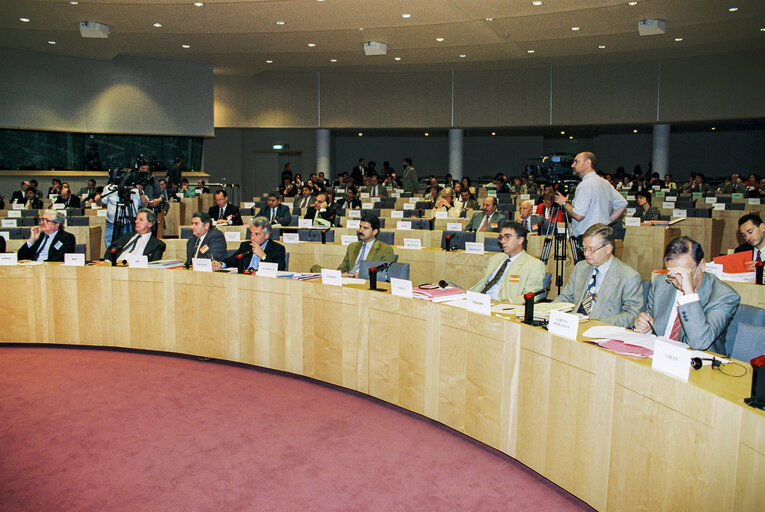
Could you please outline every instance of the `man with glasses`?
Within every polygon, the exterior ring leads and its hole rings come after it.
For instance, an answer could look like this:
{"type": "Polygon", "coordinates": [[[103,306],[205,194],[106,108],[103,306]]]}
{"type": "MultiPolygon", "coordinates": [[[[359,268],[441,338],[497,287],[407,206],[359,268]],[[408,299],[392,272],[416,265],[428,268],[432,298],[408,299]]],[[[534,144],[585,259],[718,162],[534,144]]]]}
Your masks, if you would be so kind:
{"type": "Polygon", "coordinates": [[[76,242],[75,236],[64,231],[63,226],[66,218],[59,212],[55,210],[45,210],[40,220],[39,226],[32,227],[29,240],[18,249],[18,260],[24,260],[58,262],[63,262],[65,253],[74,253],[76,242]]]}
{"type": "Polygon", "coordinates": [[[625,327],[631,327],[643,304],[642,282],[639,273],[613,256],[614,246],[614,233],[612,228],[600,223],[590,226],[583,234],[582,244],[585,260],[578,262],[560,295],[552,301],[574,303],[574,311],[609,324],[625,327]]]}
{"type": "Polygon", "coordinates": [[[494,255],[488,262],[486,274],[472,287],[471,291],[488,294],[493,301],[508,301],[515,304],[523,303],[523,294],[532,291],[542,290],[545,273],[545,266],[543,262],[527,254],[524,249],[526,244],[527,231],[519,222],[507,221],[502,226],[498,242],[501,246],[503,253],[494,255]]]}
{"type": "Polygon", "coordinates": [[[646,312],[640,313],[634,323],[635,330],[642,333],[652,332],[688,344],[691,348],[725,354],[725,332],[740,302],[740,296],[729,286],[711,274],[706,274],[703,250],[698,242],[683,236],[673,240],[667,245],[664,255],[664,264],[667,270],[666,278],[658,277],[654,280],[648,294],[646,312]]]}

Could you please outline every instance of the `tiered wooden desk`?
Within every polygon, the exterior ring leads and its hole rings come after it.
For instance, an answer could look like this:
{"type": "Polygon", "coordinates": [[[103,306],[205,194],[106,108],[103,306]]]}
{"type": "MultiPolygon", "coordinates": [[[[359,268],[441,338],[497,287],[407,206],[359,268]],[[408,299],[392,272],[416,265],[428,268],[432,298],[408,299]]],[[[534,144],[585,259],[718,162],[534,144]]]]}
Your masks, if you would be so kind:
{"type": "MultiPolygon", "coordinates": [[[[664,267],[663,256],[666,245],[672,240],[680,236],[680,230],[675,227],[664,228],[651,226],[647,224],[626,227],[626,233],[624,241],[624,250],[621,258],[623,262],[639,272],[643,280],[651,281],[653,269],[660,269],[664,267]]],[[[680,224],[686,221],[681,221],[680,224]]]]}
{"type": "Polygon", "coordinates": [[[319,283],[189,271],[50,265],[0,267],[0,314],[6,319],[0,341],[14,343],[50,343],[121,347],[172,352],[236,361],[298,374],[370,395],[433,419],[515,458],[599,510],[765,510],[765,413],[742,404],[750,389],[751,371],[743,378],[728,377],[706,365],[685,383],[651,370],[649,361],[628,359],[589,344],[553,336],[541,329],[445,306],[356,288],[323,286],[319,283]],[[210,295],[229,297],[227,301],[207,301],[210,295]],[[193,304],[206,304],[204,315],[193,304]]]}

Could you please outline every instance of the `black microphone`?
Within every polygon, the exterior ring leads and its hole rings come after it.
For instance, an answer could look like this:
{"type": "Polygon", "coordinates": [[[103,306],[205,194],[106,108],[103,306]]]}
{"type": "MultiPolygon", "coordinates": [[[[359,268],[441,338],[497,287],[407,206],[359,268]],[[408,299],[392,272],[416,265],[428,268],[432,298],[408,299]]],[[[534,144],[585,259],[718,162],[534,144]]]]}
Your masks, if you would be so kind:
{"type": "Polygon", "coordinates": [[[533,318],[534,314],[534,298],[548,291],[548,289],[544,288],[537,291],[528,292],[523,295],[525,308],[524,311],[524,318],[523,322],[532,326],[534,322],[533,318]]]}
{"type": "Polygon", "coordinates": [[[714,357],[710,358],[693,357],[690,363],[692,368],[696,370],[700,370],[703,366],[703,361],[711,361],[713,369],[721,366],[723,362],[714,357]]]}
{"type": "Polygon", "coordinates": [[[325,229],[321,230],[321,242],[323,245],[326,244],[326,235],[327,231],[328,230],[325,229]]]}
{"type": "Polygon", "coordinates": [[[109,256],[111,263],[112,266],[116,266],[117,262],[117,249],[115,248],[111,248],[109,252],[109,256]]]}
{"type": "Polygon", "coordinates": [[[247,255],[251,256],[252,255],[252,251],[251,250],[244,253],[239,254],[236,256],[237,264],[237,272],[240,274],[244,273],[244,269],[245,259],[247,255]]]}
{"type": "Polygon", "coordinates": [[[369,268],[369,290],[374,291],[385,291],[377,289],[377,273],[389,267],[391,263],[387,262],[379,265],[373,266],[369,268]]]}
{"type": "Polygon", "coordinates": [[[392,263],[393,262],[386,262],[379,265],[370,267],[369,270],[370,274],[382,271],[388,268],[389,268],[392,263]]]}
{"type": "Polygon", "coordinates": [[[451,251],[451,240],[453,236],[454,235],[445,235],[444,239],[445,243],[445,245],[444,249],[447,251],[451,251]]]}

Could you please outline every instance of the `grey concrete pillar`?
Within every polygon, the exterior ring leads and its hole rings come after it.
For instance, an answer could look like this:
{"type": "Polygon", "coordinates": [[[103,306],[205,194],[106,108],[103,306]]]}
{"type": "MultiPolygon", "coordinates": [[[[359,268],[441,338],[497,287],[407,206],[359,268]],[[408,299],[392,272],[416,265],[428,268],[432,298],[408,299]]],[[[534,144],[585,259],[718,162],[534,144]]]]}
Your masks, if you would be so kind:
{"type": "Polygon", "coordinates": [[[663,179],[665,173],[670,172],[669,165],[670,135],[671,125],[667,124],[657,124],[653,126],[652,153],[652,168],[653,172],[658,172],[663,179]]]}
{"type": "Polygon", "coordinates": [[[316,129],[316,170],[317,174],[320,172],[324,172],[326,178],[332,181],[333,176],[330,176],[330,130],[326,129],[316,129]]]}
{"type": "Polygon", "coordinates": [[[449,129],[449,172],[455,182],[461,181],[463,174],[463,129],[449,129]]]}

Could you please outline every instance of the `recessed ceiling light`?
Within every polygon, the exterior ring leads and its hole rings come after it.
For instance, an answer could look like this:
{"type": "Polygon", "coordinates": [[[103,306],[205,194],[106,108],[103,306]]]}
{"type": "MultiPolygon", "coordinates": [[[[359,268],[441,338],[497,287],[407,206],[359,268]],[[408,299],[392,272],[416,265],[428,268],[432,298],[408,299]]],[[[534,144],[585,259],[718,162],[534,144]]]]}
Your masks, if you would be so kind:
{"type": "Polygon", "coordinates": [[[737,7],[732,7],[728,9],[730,13],[731,12],[735,12],[739,10],[739,8],[737,7]]]}
{"type": "Polygon", "coordinates": [[[73,0],[69,2],[71,5],[78,5],[79,3],[78,1],[73,0]]]}
{"type": "Polygon", "coordinates": [[[273,60],[266,60],[267,65],[268,64],[272,64],[273,62],[273,60]]]}
{"type": "Polygon", "coordinates": [[[427,137],[429,136],[429,132],[424,132],[424,136],[427,137]]]}
{"type": "Polygon", "coordinates": [[[490,22],[494,20],[493,18],[489,17],[488,17],[484,19],[486,20],[484,21],[490,22]]]}
{"type": "Polygon", "coordinates": [[[282,20],[279,20],[275,22],[277,26],[278,25],[285,25],[286,23],[286,22],[282,20]]]}
{"type": "Polygon", "coordinates": [[[400,61],[401,59],[401,57],[394,57],[395,62],[396,61],[400,61]]]}
{"type": "Polygon", "coordinates": [[[318,2],[323,2],[326,0],[315,0],[318,2]]]}
{"type": "Polygon", "coordinates": [[[183,43],[182,48],[187,49],[191,48],[190,47],[190,45],[188,44],[184,44],[183,43]]]}
{"type": "Polygon", "coordinates": [[[682,37],[678,37],[674,39],[675,42],[679,42],[683,41],[683,38],[682,37]]]}
{"type": "Polygon", "coordinates": [[[580,27],[576,26],[570,28],[572,29],[570,30],[575,31],[579,31],[580,29],[580,27]]]}
{"type": "Polygon", "coordinates": [[[532,1],[532,5],[536,6],[540,6],[544,3],[542,1],[536,0],[537,1],[532,1]]]}
{"type": "Polygon", "coordinates": [[[444,40],[444,38],[442,37],[437,37],[436,40],[438,42],[443,42],[444,40]]]}
{"type": "Polygon", "coordinates": [[[48,44],[52,45],[56,45],[56,41],[51,40],[47,41],[48,43],[48,44]]]}
{"type": "Polygon", "coordinates": [[[331,60],[330,58],[330,62],[335,63],[337,62],[337,59],[336,58],[332,58],[331,60]]]}
{"type": "Polygon", "coordinates": [[[627,5],[633,6],[637,5],[638,2],[636,1],[631,1],[627,3],[629,4],[627,5]]]}
{"type": "Polygon", "coordinates": [[[193,5],[197,7],[201,7],[205,5],[204,4],[203,2],[194,2],[193,5]]]}
{"type": "Polygon", "coordinates": [[[711,130],[714,131],[716,130],[716,127],[712,126],[714,127],[711,127],[711,130]]]}
{"type": "Polygon", "coordinates": [[[315,47],[316,45],[316,43],[308,43],[307,46],[310,47],[315,47]]]}
{"type": "Polygon", "coordinates": [[[364,29],[365,28],[361,27],[360,26],[359,31],[364,31],[364,29]]]}
{"type": "MultiPolygon", "coordinates": [[[[363,136],[363,132],[358,132],[358,136],[360,137],[363,136]]],[[[318,1],[320,0],[318,0],[316,0],[318,1]]],[[[321,0],[322,1],[324,0],[321,0]]]]}
{"type": "Polygon", "coordinates": [[[26,23],[30,22],[31,21],[30,19],[25,17],[23,17],[19,18],[20,21],[26,23]]]}
{"type": "Polygon", "coordinates": [[[466,58],[466,54],[461,54],[460,53],[459,58],[466,58]]]}
{"type": "Polygon", "coordinates": [[[153,22],[153,27],[158,28],[159,28],[163,27],[162,23],[156,22],[154,24],[153,22]]]}
{"type": "Polygon", "coordinates": [[[408,13],[405,13],[401,15],[402,18],[407,19],[411,18],[412,15],[408,13]]]}
{"type": "Polygon", "coordinates": [[[761,27],[760,31],[765,32],[765,27],[761,27]]]}
{"type": "Polygon", "coordinates": [[[535,53],[535,50],[531,49],[532,50],[527,50],[527,53],[531,54],[535,53]]]}
{"type": "Polygon", "coordinates": [[[569,136],[569,139],[572,140],[573,140],[574,137],[573,136],[569,136]]]}
{"type": "Polygon", "coordinates": [[[560,133],[561,135],[565,135],[565,131],[563,129],[560,133]]]}
{"type": "Polygon", "coordinates": [[[491,132],[491,135],[494,136],[496,135],[496,132],[492,131],[494,132],[491,132]]]}
{"type": "Polygon", "coordinates": [[[598,45],[598,48],[600,49],[604,49],[607,47],[604,45],[598,45]]]}
{"type": "Polygon", "coordinates": [[[637,129],[633,129],[633,133],[638,133],[638,130],[637,129]]]}

